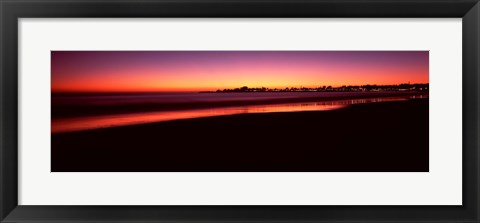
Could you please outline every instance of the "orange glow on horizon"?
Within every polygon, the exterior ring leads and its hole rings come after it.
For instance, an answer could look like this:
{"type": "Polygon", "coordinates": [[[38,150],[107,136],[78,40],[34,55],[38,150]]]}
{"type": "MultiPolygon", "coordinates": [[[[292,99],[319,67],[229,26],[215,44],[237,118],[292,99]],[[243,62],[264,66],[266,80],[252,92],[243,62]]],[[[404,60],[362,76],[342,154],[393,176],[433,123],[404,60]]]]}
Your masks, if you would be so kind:
{"type": "Polygon", "coordinates": [[[373,52],[354,51],[350,52],[339,52],[317,51],[304,53],[292,51],[300,55],[293,57],[289,51],[244,52],[240,51],[206,52],[175,51],[171,52],[126,52],[62,51],[52,51],[52,92],[151,92],[210,91],[229,88],[237,88],[242,86],[275,88],[282,89],[288,87],[315,87],[328,86],[337,87],[345,85],[396,85],[404,83],[429,83],[428,52],[419,51],[393,52],[379,52],[378,56],[373,52]]]}

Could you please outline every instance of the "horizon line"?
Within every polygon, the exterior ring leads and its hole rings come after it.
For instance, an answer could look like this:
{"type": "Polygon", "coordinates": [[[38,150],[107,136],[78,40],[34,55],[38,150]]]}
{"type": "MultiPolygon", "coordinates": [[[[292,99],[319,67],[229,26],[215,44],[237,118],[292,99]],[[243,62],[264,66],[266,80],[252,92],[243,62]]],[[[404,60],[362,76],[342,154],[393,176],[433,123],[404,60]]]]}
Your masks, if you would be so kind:
{"type": "Polygon", "coordinates": [[[205,89],[207,88],[192,90],[136,90],[114,91],[78,91],[74,90],[70,91],[69,90],[65,91],[60,90],[60,91],[51,90],[51,94],[113,94],[118,93],[116,94],[135,93],[197,93],[204,92],[221,90],[228,89],[243,88],[241,87],[256,88],[278,89],[295,88],[320,88],[324,86],[330,86],[333,88],[339,88],[345,86],[364,86],[368,85],[373,86],[396,86],[404,84],[414,85],[418,85],[429,84],[429,82],[425,83],[410,83],[406,83],[392,84],[360,84],[352,85],[354,84],[332,85],[321,85],[313,87],[300,86],[280,87],[268,87],[260,86],[250,87],[245,85],[243,86],[232,87],[222,88],[208,88],[209,90],[205,89]]]}

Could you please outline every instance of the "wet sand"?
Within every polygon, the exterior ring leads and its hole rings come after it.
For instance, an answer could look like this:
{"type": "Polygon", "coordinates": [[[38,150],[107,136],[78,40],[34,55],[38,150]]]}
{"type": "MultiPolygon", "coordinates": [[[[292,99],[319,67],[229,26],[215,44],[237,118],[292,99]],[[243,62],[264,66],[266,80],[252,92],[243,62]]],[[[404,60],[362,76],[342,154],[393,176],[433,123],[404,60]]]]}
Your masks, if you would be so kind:
{"type": "Polygon", "coordinates": [[[57,134],[52,134],[52,171],[108,172],[112,171],[125,172],[137,171],[144,172],[174,172],[178,171],[197,172],[211,171],[216,172],[232,171],[249,172],[277,171],[282,172],[298,171],[303,172],[381,172],[391,171],[402,172],[428,171],[428,99],[415,99],[406,101],[355,104],[339,110],[273,113],[246,114],[179,120],[57,134]]]}
{"type": "MultiPolygon", "coordinates": [[[[405,97],[419,95],[429,96],[427,92],[392,91],[394,92],[279,92],[260,92],[238,93],[202,93],[192,94],[187,97],[190,99],[182,99],[160,98],[156,99],[155,97],[149,100],[123,100],[112,102],[109,100],[94,102],[96,96],[84,97],[81,103],[73,103],[80,101],[75,94],[71,95],[52,95],[52,118],[77,117],[99,115],[109,115],[130,113],[143,112],[172,111],[226,107],[257,105],[286,104],[290,103],[313,102],[319,102],[341,100],[389,97],[405,97]]],[[[127,97],[134,95],[140,96],[143,94],[127,94],[127,97]]]]}

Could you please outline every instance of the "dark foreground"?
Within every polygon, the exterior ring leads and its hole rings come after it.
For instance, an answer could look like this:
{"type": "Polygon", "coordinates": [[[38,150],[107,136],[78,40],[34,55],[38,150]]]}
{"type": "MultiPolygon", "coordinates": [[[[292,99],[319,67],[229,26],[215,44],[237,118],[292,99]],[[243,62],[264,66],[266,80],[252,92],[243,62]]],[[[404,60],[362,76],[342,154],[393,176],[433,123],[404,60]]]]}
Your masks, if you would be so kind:
{"type": "Polygon", "coordinates": [[[115,171],[122,172],[174,172],[178,171],[199,172],[211,171],[216,172],[232,171],[251,172],[277,172],[391,172],[429,171],[428,99],[418,99],[409,101],[362,104],[353,105],[343,109],[329,111],[255,114],[225,116],[172,121],[59,134],[52,135],[52,172],[82,171],[105,172],[115,171]]]}

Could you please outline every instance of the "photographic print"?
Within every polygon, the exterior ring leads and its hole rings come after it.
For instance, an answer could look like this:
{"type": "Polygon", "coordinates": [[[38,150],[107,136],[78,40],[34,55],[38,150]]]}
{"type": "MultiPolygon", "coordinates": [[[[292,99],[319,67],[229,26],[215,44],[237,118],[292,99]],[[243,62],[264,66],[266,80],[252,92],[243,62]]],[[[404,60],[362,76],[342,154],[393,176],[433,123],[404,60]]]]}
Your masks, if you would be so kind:
{"type": "Polygon", "coordinates": [[[51,51],[51,172],[429,172],[429,51],[51,51]]]}

